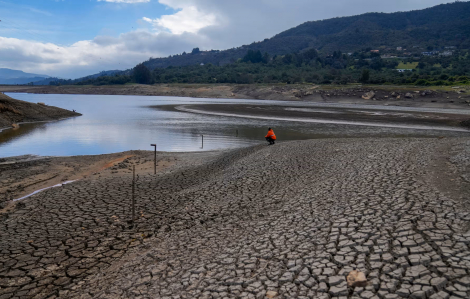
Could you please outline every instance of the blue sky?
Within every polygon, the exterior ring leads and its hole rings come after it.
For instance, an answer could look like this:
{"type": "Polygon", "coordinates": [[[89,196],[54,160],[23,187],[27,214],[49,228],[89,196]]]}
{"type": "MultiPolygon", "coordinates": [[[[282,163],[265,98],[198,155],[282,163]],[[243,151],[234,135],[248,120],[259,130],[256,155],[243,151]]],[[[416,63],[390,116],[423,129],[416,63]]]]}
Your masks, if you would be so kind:
{"type": "Polygon", "coordinates": [[[307,21],[311,21],[371,12],[392,12],[426,8],[443,3],[454,2],[452,0],[290,0],[0,0],[0,68],[8,68],[66,78],[77,78],[105,70],[133,68],[136,64],[153,57],[161,57],[191,51],[195,46],[204,50],[217,49],[223,50],[262,40],[307,21]]]}
{"type": "Polygon", "coordinates": [[[90,40],[99,35],[109,35],[117,37],[122,33],[135,30],[139,28],[148,28],[150,24],[140,21],[144,15],[155,18],[165,14],[173,14],[174,10],[156,1],[152,1],[145,3],[113,3],[101,1],[85,0],[18,0],[10,1],[0,0],[0,18],[2,22],[0,29],[0,36],[23,39],[32,39],[43,42],[50,42],[61,45],[69,45],[79,40],[90,40]]]}

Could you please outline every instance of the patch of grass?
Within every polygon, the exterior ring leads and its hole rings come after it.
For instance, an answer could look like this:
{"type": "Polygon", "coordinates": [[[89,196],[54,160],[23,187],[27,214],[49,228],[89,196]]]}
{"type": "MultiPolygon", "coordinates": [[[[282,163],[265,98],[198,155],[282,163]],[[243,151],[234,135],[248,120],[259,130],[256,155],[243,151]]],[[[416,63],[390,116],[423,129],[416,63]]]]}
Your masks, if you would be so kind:
{"type": "Polygon", "coordinates": [[[410,62],[404,63],[402,60],[396,68],[397,69],[416,69],[417,65],[418,67],[419,62],[410,62]]]}
{"type": "Polygon", "coordinates": [[[19,115],[21,115],[21,113],[17,110],[11,107],[7,106],[3,104],[0,104],[0,113],[9,112],[19,115]]]}

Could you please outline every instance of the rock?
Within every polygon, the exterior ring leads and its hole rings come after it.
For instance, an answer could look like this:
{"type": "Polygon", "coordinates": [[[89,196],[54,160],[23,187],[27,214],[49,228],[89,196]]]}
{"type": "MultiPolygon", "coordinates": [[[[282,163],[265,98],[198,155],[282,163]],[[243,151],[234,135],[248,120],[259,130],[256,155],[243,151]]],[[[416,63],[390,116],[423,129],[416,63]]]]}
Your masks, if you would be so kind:
{"type": "Polygon", "coordinates": [[[396,99],[400,99],[401,97],[399,94],[396,98],[396,99]]]}
{"type": "Polygon", "coordinates": [[[267,291],[266,293],[266,297],[269,298],[275,298],[278,294],[277,292],[273,291],[267,291]]]}
{"type": "Polygon", "coordinates": [[[410,93],[406,93],[405,98],[413,98],[413,95],[410,93]]]}
{"type": "Polygon", "coordinates": [[[12,126],[12,128],[17,129],[19,128],[19,124],[14,123],[10,126],[12,126]]]}
{"type": "Polygon", "coordinates": [[[349,287],[366,287],[367,285],[367,280],[364,273],[356,270],[354,270],[350,272],[347,277],[347,282],[349,287]]]}
{"type": "Polygon", "coordinates": [[[45,106],[47,105],[43,102],[38,102],[37,104],[40,105],[45,106]]]}
{"type": "Polygon", "coordinates": [[[399,95],[395,92],[392,92],[391,95],[392,97],[396,97],[399,95]]]}
{"type": "Polygon", "coordinates": [[[372,91],[365,93],[362,97],[363,99],[368,100],[372,99],[375,95],[376,94],[372,91]]]}

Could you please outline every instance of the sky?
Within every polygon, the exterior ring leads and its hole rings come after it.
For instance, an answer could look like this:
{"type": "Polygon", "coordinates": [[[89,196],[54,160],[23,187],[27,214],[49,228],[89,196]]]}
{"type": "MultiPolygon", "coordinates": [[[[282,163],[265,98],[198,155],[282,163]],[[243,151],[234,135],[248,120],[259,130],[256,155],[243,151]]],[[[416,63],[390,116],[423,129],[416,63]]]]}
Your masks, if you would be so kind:
{"type": "Polygon", "coordinates": [[[0,0],[0,68],[8,68],[63,78],[78,78],[105,70],[128,69],[145,60],[191,51],[195,47],[205,50],[217,49],[221,50],[248,44],[259,41],[306,22],[369,12],[391,12],[421,9],[444,3],[453,2],[455,0],[317,0],[0,0]]]}

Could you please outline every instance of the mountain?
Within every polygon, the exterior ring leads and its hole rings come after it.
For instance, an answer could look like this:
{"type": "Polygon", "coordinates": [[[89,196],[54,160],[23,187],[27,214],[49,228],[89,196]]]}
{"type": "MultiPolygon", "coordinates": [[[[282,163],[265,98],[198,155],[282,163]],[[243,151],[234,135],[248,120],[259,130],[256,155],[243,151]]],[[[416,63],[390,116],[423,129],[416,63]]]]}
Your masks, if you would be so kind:
{"type": "Polygon", "coordinates": [[[103,76],[111,76],[117,73],[121,73],[123,71],[119,70],[111,70],[107,71],[103,71],[99,73],[95,74],[80,78],[73,80],[77,82],[83,81],[88,79],[92,79],[103,76]]]}
{"type": "Polygon", "coordinates": [[[102,71],[102,72],[91,75],[88,76],[75,79],[68,79],[68,80],[57,78],[48,78],[44,80],[38,82],[34,82],[34,85],[48,85],[52,84],[55,85],[59,83],[62,84],[73,84],[92,79],[95,79],[99,77],[107,76],[111,76],[115,74],[122,73],[124,72],[120,70],[109,70],[107,71],[102,71]]]}
{"type": "Polygon", "coordinates": [[[464,49],[470,49],[470,2],[456,2],[449,4],[444,4],[422,10],[392,13],[370,13],[354,16],[307,22],[278,34],[271,38],[248,45],[222,51],[215,50],[207,51],[193,51],[193,53],[176,55],[165,58],[151,59],[143,63],[150,69],[211,63],[216,64],[226,64],[241,58],[250,50],[266,52],[272,55],[280,55],[304,51],[312,48],[326,52],[331,52],[339,50],[343,52],[352,52],[367,48],[387,50],[392,50],[401,47],[418,51],[425,51],[425,49],[440,49],[446,47],[453,47],[464,49]]]}
{"type": "Polygon", "coordinates": [[[0,68],[0,84],[27,84],[31,82],[34,82],[43,80],[45,79],[50,77],[46,75],[33,74],[31,73],[26,73],[22,71],[18,70],[14,70],[5,68],[0,68]]]}

